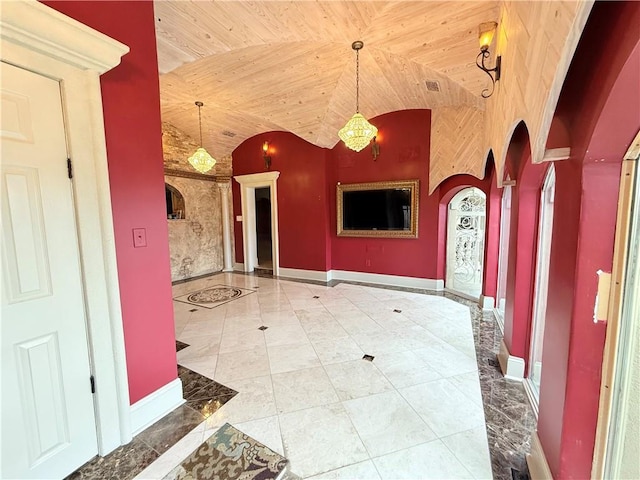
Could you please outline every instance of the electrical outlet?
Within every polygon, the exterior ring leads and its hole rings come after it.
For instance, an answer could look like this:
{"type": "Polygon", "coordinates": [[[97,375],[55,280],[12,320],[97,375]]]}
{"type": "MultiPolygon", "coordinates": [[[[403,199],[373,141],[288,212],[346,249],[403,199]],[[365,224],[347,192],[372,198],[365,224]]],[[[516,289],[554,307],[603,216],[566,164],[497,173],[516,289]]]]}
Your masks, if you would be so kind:
{"type": "Polygon", "coordinates": [[[146,235],[146,229],[144,228],[134,228],[133,231],[133,242],[134,248],[145,247],[147,246],[146,235]]]}

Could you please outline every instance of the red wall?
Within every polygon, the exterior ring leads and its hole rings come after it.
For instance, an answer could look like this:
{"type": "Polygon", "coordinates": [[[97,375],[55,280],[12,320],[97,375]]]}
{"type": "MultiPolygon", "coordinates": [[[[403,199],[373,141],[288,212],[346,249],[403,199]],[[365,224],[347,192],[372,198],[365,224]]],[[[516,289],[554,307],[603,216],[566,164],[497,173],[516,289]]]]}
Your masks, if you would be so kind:
{"type": "MultiPolygon", "coordinates": [[[[640,127],[640,111],[628,105],[640,105],[640,4],[636,2],[597,2],[594,6],[563,88],[557,110],[557,129],[569,125],[572,159],[556,163],[556,192],[546,325],[545,331],[538,432],[543,449],[555,478],[579,479],[590,478],[594,449],[606,325],[593,323],[593,312],[597,288],[597,269],[611,272],[619,184],[620,162],[629,144],[640,127]]],[[[566,132],[561,132],[554,137],[566,138],[566,132]]]]}
{"type": "MultiPolygon", "coordinates": [[[[428,180],[430,137],[430,110],[408,110],[382,115],[371,120],[380,130],[381,156],[374,162],[369,147],[357,153],[349,150],[340,142],[331,150],[316,147],[290,133],[272,132],[258,135],[247,140],[233,151],[234,176],[265,171],[262,155],[262,143],[267,140],[273,150],[272,170],[281,171],[277,184],[281,267],[326,271],[333,269],[427,278],[437,278],[436,268],[438,245],[438,193],[428,196],[428,180]],[[407,179],[420,179],[419,239],[375,239],[336,237],[336,184],[407,179]]],[[[241,223],[237,222],[235,230],[236,261],[243,262],[241,223]]],[[[233,181],[234,215],[241,215],[239,185],[233,181]]]]}
{"type": "MultiPolygon", "coordinates": [[[[330,262],[328,258],[326,176],[326,170],[328,150],[317,147],[288,132],[269,132],[247,139],[233,151],[233,175],[241,175],[265,172],[262,148],[264,141],[269,141],[272,160],[271,170],[281,172],[277,182],[278,206],[280,267],[320,271],[326,271],[330,262]]],[[[243,253],[242,224],[236,221],[234,230],[236,262],[243,263],[243,253]]],[[[232,185],[234,216],[241,215],[240,191],[238,182],[234,180],[232,185]]]]}
{"type": "Polygon", "coordinates": [[[328,177],[330,226],[332,251],[332,269],[435,279],[437,275],[438,228],[438,193],[428,196],[428,184],[431,119],[431,112],[427,110],[404,110],[383,115],[369,120],[379,129],[380,156],[374,162],[370,149],[366,148],[360,152],[354,152],[348,149],[340,142],[332,149],[328,177]],[[336,233],[336,201],[335,194],[337,182],[346,183],[374,182],[390,180],[420,179],[418,239],[386,239],[338,237],[336,233]]]}
{"type": "Polygon", "coordinates": [[[101,77],[107,151],[117,258],[128,373],[130,401],[134,403],[177,377],[174,329],[164,186],[158,73],[153,8],[153,2],[47,1],[47,5],[129,46],[131,52],[124,56],[121,64],[101,77]],[[146,228],[147,248],[133,248],[132,228],[146,228]]]}

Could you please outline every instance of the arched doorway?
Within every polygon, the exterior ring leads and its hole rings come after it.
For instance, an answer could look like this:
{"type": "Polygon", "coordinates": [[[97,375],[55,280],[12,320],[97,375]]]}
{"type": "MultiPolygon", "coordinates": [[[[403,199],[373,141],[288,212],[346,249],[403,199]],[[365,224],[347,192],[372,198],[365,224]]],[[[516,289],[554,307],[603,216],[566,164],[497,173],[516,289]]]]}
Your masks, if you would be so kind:
{"type": "Polygon", "coordinates": [[[486,195],[476,187],[469,187],[459,191],[448,204],[446,280],[446,288],[453,291],[478,299],[482,290],[482,280],[486,215],[486,195]]]}

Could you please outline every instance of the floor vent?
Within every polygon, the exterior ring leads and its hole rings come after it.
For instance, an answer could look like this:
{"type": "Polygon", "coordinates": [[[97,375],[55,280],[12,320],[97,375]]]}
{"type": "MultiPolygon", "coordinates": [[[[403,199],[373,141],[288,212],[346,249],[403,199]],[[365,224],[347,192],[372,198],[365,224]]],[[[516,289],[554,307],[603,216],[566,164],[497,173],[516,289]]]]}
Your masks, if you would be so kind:
{"type": "Polygon", "coordinates": [[[372,362],[374,360],[374,356],[366,354],[362,357],[362,358],[367,361],[372,362]]]}
{"type": "Polygon", "coordinates": [[[235,137],[236,135],[235,133],[227,130],[224,130],[220,133],[222,133],[222,135],[229,137],[235,137]]]}
{"type": "Polygon", "coordinates": [[[488,358],[487,361],[488,364],[493,367],[498,368],[499,368],[499,363],[497,359],[493,358],[488,358]]]}
{"type": "Polygon", "coordinates": [[[528,472],[524,472],[511,468],[511,472],[512,480],[531,480],[531,478],[528,472]]]}

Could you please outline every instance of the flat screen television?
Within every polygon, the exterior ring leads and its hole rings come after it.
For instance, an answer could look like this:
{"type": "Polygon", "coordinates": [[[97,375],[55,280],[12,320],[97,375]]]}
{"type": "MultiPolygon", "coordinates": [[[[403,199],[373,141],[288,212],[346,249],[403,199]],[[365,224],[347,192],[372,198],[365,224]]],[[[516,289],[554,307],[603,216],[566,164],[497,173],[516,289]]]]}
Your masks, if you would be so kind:
{"type": "Polygon", "coordinates": [[[417,238],[418,186],[418,180],[351,184],[337,184],[337,235],[342,236],[351,236],[406,237],[417,238]]]}

